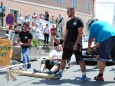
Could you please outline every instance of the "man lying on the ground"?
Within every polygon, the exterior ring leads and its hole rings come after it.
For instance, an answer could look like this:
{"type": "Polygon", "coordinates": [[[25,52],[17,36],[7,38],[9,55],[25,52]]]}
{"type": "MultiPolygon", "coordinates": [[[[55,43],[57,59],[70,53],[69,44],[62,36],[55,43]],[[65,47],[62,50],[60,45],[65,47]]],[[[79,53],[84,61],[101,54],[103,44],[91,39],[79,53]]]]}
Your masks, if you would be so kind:
{"type": "Polygon", "coordinates": [[[57,50],[52,50],[49,55],[49,59],[44,59],[41,61],[40,70],[34,69],[32,70],[36,73],[37,72],[43,72],[45,68],[49,69],[49,70],[48,74],[52,74],[58,72],[59,70],[60,64],[62,57],[62,51],[63,53],[62,49],[62,45],[58,45],[56,49],[57,50]]]}

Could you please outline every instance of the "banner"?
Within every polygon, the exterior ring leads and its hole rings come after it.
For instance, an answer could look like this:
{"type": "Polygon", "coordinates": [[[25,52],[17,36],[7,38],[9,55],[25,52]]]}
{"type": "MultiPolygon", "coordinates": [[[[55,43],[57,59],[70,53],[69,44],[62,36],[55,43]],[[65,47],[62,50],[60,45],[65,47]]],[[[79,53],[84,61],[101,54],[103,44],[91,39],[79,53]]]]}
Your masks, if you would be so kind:
{"type": "MultiPolygon", "coordinates": [[[[40,30],[38,41],[40,38],[40,40],[44,40],[44,34],[43,36],[44,29],[46,26],[47,23],[49,25],[49,29],[51,29],[53,24],[54,25],[55,25],[56,28],[56,24],[54,24],[42,19],[39,19],[37,22],[38,25],[40,30]]],[[[50,41],[50,38],[49,39],[50,41]]]]}
{"type": "Polygon", "coordinates": [[[13,52],[11,46],[10,40],[4,39],[0,39],[0,66],[6,66],[10,64],[10,62],[12,55],[13,52]]]}

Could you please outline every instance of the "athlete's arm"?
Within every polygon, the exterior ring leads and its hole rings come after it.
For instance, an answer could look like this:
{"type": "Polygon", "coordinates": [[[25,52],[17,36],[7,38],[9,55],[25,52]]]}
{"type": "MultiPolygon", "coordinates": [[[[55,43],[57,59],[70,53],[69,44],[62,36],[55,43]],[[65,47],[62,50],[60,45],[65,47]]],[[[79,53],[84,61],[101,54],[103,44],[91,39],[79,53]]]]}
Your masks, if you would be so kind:
{"type": "Polygon", "coordinates": [[[77,45],[81,42],[82,38],[83,31],[83,27],[79,27],[78,30],[78,35],[76,40],[75,45],[77,45]]]}

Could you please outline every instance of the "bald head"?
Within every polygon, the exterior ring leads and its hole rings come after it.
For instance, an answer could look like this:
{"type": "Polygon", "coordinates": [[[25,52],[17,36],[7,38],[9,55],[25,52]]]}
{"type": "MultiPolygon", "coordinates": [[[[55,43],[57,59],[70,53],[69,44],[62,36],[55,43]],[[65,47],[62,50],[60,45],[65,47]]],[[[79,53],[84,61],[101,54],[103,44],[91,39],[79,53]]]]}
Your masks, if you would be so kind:
{"type": "Polygon", "coordinates": [[[75,9],[72,7],[68,7],[67,9],[67,13],[68,17],[70,17],[74,16],[75,12],[75,9]]]}
{"type": "Polygon", "coordinates": [[[72,7],[68,7],[67,10],[76,10],[72,7]]]}

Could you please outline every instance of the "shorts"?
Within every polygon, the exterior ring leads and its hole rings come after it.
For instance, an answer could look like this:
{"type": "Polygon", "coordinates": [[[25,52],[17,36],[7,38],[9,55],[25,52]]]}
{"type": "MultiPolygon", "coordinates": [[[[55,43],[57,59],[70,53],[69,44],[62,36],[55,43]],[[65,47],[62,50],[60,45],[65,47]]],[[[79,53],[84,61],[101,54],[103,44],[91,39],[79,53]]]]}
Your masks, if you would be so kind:
{"type": "Polygon", "coordinates": [[[109,59],[109,57],[111,57],[114,63],[115,61],[115,36],[112,36],[112,37],[100,43],[99,44],[99,60],[102,61],[108,61],[109,59]]]}
{"type": "Polygon", "coordinates": [[[82,55],[81,45],[79,43],[78,48],[78,50],[74,51],[73,52],[73,48],[72,50],[73,46],[69,47],[68,48],[64,47],[62,57],[62,59],[65,59],[70,60],[70,59],[72,55],[73,54],[74,54],[76,58],[76,62],[81,61],[83,60],[82,55]]]}
{"type": "MultiPolygon", "coordinates": [[[[58,67],[59,69],[60,67],[60,63],[55,63],[51,60],[45,59],[41,61],[41,64],[45,64],[46,68],[50,70],[51,70],[51,69],[54,65],[58,67]]],[[[58,72],[60,70],[55,71],[58,72]]]]}

